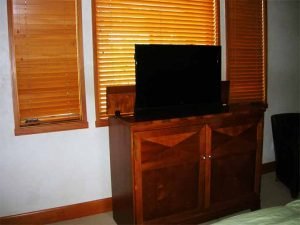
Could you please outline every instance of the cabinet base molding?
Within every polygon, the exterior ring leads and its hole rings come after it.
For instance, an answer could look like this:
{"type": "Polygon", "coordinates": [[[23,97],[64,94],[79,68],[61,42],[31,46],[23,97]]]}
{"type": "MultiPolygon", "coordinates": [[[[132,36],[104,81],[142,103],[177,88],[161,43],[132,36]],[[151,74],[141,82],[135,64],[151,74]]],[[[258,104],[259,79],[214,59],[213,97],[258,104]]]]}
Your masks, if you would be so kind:
{"type": "Polygon", "coordinates": [[[0,217],[0,225],[8,224],[12,225],[25,224],[42,224],[53,223],[65,220],[74,219],[86,216],[107,212],[112,210],[112,201],[110,197],[105,199],[101,199],[72,205],[65,206],[49,209],[38,211],[21,214],[10,216],[4,217],[0,217]]]}

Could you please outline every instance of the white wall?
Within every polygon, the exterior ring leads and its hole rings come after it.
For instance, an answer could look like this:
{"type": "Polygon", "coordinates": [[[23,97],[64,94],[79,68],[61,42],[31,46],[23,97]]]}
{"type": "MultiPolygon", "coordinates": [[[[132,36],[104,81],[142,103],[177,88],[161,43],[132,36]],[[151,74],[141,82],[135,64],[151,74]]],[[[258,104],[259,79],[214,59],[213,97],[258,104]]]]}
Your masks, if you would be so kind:
{"type": "Polygon", "coordinates": [[[108,128],[95,128],[94,121],[95,121],[93,71],[91,21],[91,9],[90,0],[83,0],[83,16],[84,52],[86,87],[86,94],[88,118],[90,128],[88,129],[20,136],[14,136],[14,127],[12,97],[7,25],[7,11],[6,0],[0,0],[0,217],[78,203],[83,202],[110,197],[111,193],[108,136],[108,128]]]}
{"type": "Polygon", "coordinates": [[[300,112],[300,59],[299,55],[300,45],[300,0],[269,0],[268,3],[268,78],[267,86],[268,92],[268,100],[269,106],[265,116],[265,124],[264,147],[263,158],[264,162],[274,161],[274,151],[271,127],[270,116],[274,114],[288,112],[300,112]]]}
{"type": "MultiPolygon", "coordinates": [[[[87,109],[90,128],[87,129],[21,136],[15,137],[13,132],[14,128],[12,98],[10,65],[8,44],[7,21],[6,0],[0,0],[0,217],[78,203],[105,198],[111,196],[108,134],[108,128],[95,128],[93,71],[91,21],[91,6],[90,0],[82,0],[83,13],[84,53],[87,109]]],[[[299,51],[295,53],[295,45],[299,43],[299,4],[291,1],[279,1],[269,0],[269,38],[271,39],[269,49],[269,108],[266,115],[266,126],[263,162],[273,161],[274,157],[270,136],[269,116],[272,112],[284,110],[289,111],[299,108],[299,73],[299,51]],[[281,22],[281,20],[290,20],[291,25],[281,22]],[[285,51],[287,45],[290,51],[285,51]],[[294,29],[298,29],[298,33],[295,33],[294,29]]],[[[224,27],[224,10],[221,19],[224,27]]],[[[224,41],[224,31],[220,40],[224,41]]],[[[225,72],[225,66],[221,70],[225,72]]],[[[222,63],[226,64],[224,58],[222,63]]]]}

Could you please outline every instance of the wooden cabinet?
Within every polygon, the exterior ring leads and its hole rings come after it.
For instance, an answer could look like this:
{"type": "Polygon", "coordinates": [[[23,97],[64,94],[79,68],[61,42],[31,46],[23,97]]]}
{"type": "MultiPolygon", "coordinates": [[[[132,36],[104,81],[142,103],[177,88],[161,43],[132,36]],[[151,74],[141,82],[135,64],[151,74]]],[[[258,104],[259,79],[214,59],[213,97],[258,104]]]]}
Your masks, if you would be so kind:
{"type": "Polygon", "coordinates": [[[119,224],[172,224],[197,223],[221,216],[240,210],[249,208],[254,209],[259,207],[260,203],[259,193],[260,189],[260,168],[261,164],[263,109],[251,108],[219,114],[193,117],[147,121],[137,121],[133,116],[123,117],[110,117],[109,126],[111,162],[113,212],[114,219],[119,224]]]}
{"type": "Polygon", "coordinates": [[[204,142],[201,144],[201,133],[204,130],[202,126],[184,126],[186,127],[165,128],[160,130],[137,132],[133,135],[134,149],[136,156],[135,164],[136,170],[136,186],[139,201],[135,202],[140,210],[139,218],[137,218],[139,222],[152,220],[190,210],[200,210],[204,208],[204,188],[205,176],[204,172],[205,168],[205,164],[199,157],[204,154],[204,142]]]}

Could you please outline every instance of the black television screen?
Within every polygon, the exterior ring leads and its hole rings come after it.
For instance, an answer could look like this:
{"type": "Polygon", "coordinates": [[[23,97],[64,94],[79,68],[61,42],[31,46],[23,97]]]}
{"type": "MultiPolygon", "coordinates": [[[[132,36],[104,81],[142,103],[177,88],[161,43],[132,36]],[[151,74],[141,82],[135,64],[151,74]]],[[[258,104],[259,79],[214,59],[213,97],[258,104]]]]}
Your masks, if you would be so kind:
{"type": "Polygon", "coordinates": [[[135,117],[176,117],[203,114],[218,113],[221,109],[221,46],[193,45],[157,45],[151,44],[149,45],[135,45],[136,88],[135,113],[135,117]]]}

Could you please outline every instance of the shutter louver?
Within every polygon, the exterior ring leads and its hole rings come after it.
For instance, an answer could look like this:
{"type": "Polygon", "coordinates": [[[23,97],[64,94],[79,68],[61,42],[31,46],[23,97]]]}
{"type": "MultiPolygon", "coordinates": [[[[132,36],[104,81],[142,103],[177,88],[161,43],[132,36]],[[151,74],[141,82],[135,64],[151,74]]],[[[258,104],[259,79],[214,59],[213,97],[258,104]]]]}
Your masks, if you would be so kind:
{"type": "Polygon", "coordinates": [[[78,120],[82,120],[81,90],[80,85],[80,74],[78,50],[78,39],[77,0],[12,0],[12,33],[14,50],[15,68],[15,75],[17,87],[18,106],[20,126],[32,125],[31,121],[45,122],[49,123],[57,121],[78,120]]]}
{"type": "Polygon", "coordinates": [[[106,86],[129,85],[135,85],[134,44],[176,44],[219,45],[219,5],[218,0],[192,0],[188,1],[184,0],[94,0],[94,23],[95,69],[97,121],[97,125],[105,125],[106,113],[106,86]]]}
{"type": "Polygon", "coordinates": [[[226,6],[227,28],[227,76],[230,81],[230,103],[242,103],[255,102],[266,103],[265,85],[266,69],[265,67],[266,63],[265,47],[266,49],[265,24],[265,0],[228,0],[226,6]]]}

